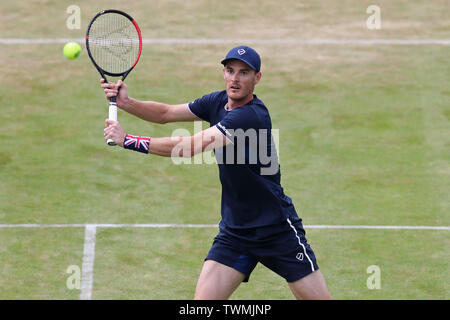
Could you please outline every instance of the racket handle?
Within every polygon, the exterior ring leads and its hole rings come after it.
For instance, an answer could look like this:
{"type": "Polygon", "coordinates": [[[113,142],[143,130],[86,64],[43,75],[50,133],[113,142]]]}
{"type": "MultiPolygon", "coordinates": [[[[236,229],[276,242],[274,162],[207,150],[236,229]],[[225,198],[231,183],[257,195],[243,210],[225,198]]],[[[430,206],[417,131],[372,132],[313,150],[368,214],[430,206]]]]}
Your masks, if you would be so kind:
{"type": "MultiPolygon", "coordinates": [[[[116,97],[111,97],[109,107],[109,114],[108,119],[111,120],[117,121],[117,110],[116,97]]],[[[110,146],[115,146],[116,144],[112,139],[108,139],[106,143],[110,146]]]]}

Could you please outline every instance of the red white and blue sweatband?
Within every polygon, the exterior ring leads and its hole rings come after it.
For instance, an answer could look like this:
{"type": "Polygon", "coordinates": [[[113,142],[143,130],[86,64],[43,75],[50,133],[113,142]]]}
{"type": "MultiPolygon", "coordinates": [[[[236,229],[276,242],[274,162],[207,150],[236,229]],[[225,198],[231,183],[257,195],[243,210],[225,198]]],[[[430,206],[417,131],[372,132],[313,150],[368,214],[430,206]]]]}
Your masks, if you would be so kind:
{"type": "Polygon", "coordinates": [[[150,137],[136,136],[128,134],[127,134],[124,139],[123,148],[128,149],[148,154],[149,152],[149,144],[151,139],[150,137]]]}

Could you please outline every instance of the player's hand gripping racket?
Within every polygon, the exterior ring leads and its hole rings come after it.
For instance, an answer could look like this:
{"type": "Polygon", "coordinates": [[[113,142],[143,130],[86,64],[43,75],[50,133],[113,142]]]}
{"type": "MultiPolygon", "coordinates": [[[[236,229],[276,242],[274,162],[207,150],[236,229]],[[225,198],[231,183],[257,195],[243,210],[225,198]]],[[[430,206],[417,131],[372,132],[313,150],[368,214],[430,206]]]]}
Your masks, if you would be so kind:
{"type": "MultiPolygon", "coordinates": [[[[134,19],[126,13],[118,10],[108,9],[110,10],[104,10],[95,15],[95,16],[89,24],[86,35],[86,46],[89,56],[93,63],[107,84],[106,75],[116,77],[122,77],[122,82],[136,65],[140,57],[142,49],[142,39],[140,30],[134,19]]],[[[109,119],[117,121],[117,97],[111,97],[109,107],[109,119]]],[[[114,141],[108,139],[107,143],[111,146],[115,145],[114,141]]]]}

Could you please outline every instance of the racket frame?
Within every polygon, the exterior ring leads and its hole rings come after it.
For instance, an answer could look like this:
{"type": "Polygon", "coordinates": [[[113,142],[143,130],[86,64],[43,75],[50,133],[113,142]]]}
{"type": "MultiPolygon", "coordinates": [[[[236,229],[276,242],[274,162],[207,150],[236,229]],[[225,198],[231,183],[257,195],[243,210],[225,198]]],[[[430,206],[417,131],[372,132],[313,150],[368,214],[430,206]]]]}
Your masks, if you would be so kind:
{"type": "MultiPolygon", "coordinates": [[[[86,38],[86,48],[89,56],[92,62],[106,83],[108,82],[106,75],[114,77],[122,77],[121,81],[124,81],[128,74],[131,72],[138,62],[140,58],[142,50],[142,38],[140,29],[135,20],[128,14],[122,11],[114,9],[106,9],[108,10],[103,10],[96,14],[89,23],[85,38],[86,38]],[[92,56],[89,45],[89,33],[92,25],[97,18],[103,15],[109,13],[113,13],[122,15],[129,19],[135,27],[139,37],[139,52],[136,60],[132,66],[127,70],[123,72],[119,73],[108,72],[100,67],[92,56]]],[[[110,98],[108,117],[108,119],[112,120],[117,121],[117,97],[115,96],[110,98]]],[[[111,146],[117,145],[112,139],[108,139],[107,144],[111,146]]]]}

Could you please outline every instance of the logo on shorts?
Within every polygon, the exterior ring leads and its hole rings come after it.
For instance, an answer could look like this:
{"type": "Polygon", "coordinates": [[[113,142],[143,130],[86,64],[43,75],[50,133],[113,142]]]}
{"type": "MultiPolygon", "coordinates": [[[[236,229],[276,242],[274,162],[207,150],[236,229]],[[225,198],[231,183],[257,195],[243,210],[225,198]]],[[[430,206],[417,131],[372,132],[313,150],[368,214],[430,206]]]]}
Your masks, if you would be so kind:
{"type": "Polygon", "coordinates": [[[245,54],[246,51],[243,49],[238,49],[238,51],[237,51],[239,55],[241,55],[245,54]]]}
{"type": "Polygon", "coordinates": [[[301,252],[297,254],[296,257],[298,260],[303,261],[303,252],[302,254],[301,252]]]}

